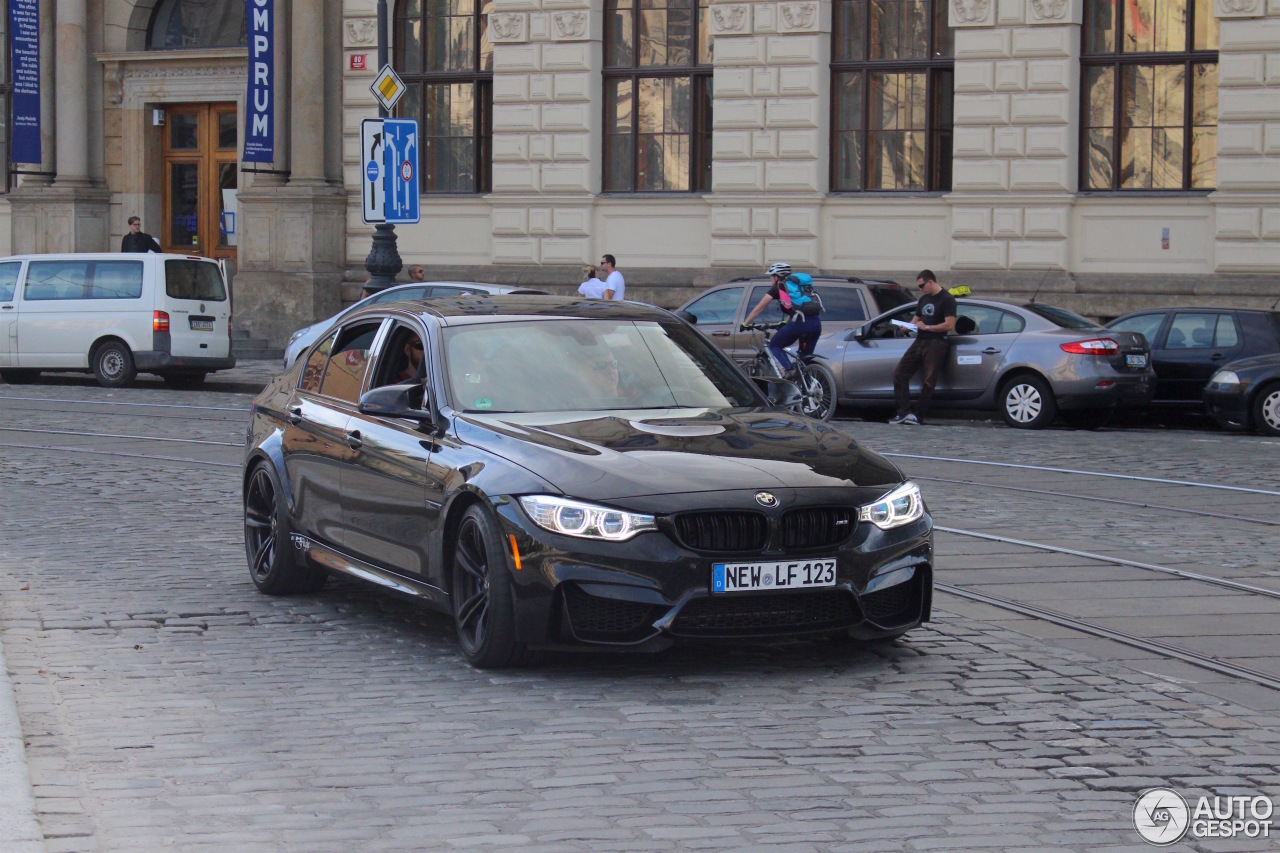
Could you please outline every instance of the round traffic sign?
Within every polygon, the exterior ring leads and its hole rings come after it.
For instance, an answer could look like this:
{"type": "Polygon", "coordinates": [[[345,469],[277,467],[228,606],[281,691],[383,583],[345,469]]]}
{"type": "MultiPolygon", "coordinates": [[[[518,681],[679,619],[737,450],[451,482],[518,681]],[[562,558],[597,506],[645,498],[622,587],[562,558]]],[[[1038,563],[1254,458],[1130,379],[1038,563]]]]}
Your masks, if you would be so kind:
{"type": "Polygon", "coordinates": [[[376,182],[379,176],[379,167],[376,161],[371,160],[367,163],[366,172],[369,182],[376,182]]]}
{"type": "Polygon", "coordinates": [[[413,177],[413,167],[409,160],[405,160],[401,165],[400,170],[403,181],[410,182],[413,177]]]}

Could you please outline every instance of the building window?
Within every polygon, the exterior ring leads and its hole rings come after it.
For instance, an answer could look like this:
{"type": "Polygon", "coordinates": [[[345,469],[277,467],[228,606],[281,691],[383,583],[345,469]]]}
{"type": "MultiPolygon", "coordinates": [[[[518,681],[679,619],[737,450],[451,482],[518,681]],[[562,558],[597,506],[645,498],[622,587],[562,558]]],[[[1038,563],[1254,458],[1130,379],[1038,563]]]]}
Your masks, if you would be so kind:
{"type": "Polygon", "coordinates": [[[394,22],[394,66],[408,87],[398,109],[400,117],[418,119],[421,135],[420,189],[425,193],[485,193],[491,190],[492,103],[493,51],[488,35],[488,17],[492,10],[492,0],[426,0],[425,11],[423,0],[402,0],[397,4],[394,22]]]}
{"type": "Polygon", "coordinates": [[[945,0],[833,0],[831,186],[834,192],[949,190],[951,183],[954,41],[945,0]]]}
{"type": "Polygon", "coordinates": [[[1115,0],[1086,0],[1082,53],[1081,189],[1090,190],[1166,190],[1211,189],[1216,185],[1218,24],[1213,12],[1213,0],[1124,0],[1119,12],[1115,0]]]}
{"type": "Polygon", "coordinates": [[[150,50],[171,50],[231,47],[247,47],[246,5],[242,2],[210,2],[206,0],[161,0],[153,10],[146,47],[150,50]]]}
{"type": "Polygon", "coordinates": [[[604,87],[604,192],[703,192],[711,187],[712,47],[708,19],[707,0],[605,0],[604,87]]]}

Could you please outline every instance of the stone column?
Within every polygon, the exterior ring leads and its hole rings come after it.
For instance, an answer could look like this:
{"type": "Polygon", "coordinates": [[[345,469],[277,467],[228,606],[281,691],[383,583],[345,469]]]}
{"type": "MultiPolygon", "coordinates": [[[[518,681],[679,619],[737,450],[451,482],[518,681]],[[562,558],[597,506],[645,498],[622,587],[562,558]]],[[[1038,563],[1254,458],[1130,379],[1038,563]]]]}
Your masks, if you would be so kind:
{"type": "Polygon", "coordinates": [[[326,184],[324,154],[326,97],[325,48],[325,29],[326,17],[323,0],[294,0],[291,39],[291,63],[292,79],[290,127],[291,151],[290,186],[318,186],[326,184]]]}
{"type": "Polygon", "coordinates": [[[1221,272],[1271,273],[1259,291],[1267,305],[1274,296],[1274,271],[1280,267],[1280,70],[1280,53],[1275,52],[1280,40],[1280,0],[1217,0],[1216,11],[1220,22],[1218,84],[1217,191],[1210,196],[1216,206],[1216,271],[1221,272]]]}
{"type": "Polygon", "coordinates": [[[714,37],[715,81],[711,265],[758,268],[770,260],[786,260],[799,267],[815,267],[819,262],[819,206],[828,185],[829,87],[831,3],[789,2],[720,3],[712,1],[710,26],[714,37]]]}
{"type": "Polygon", "coordinates": [[[61,186],[86,186],[90,184],[88,154],[88,52],[86,0],[56,0],[56,49],[55,74],[57,126],[63,130],[56,137],[57,174],[56,183],[61,186]]]}

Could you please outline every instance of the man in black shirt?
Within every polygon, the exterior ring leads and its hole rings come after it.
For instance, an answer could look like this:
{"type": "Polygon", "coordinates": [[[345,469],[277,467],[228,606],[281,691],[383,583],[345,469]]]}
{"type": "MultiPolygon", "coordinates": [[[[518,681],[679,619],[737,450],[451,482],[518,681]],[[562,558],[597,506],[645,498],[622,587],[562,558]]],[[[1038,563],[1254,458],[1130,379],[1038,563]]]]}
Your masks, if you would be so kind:
{"type": "Polygon", "coordinates": [[[140,218],[135,215],[128,218],[129,232],[122,238],[121,253],[145,253],[149,252],[162,253],[161,245],[150,235],[141,231],[140,218]]]}
{"type": "Polygon", "coordinates": [[[894,371],[894,388],[897,413],[890,423],[899,424],[921,424],[928,412],[930,401],[937,379],[945,364],[950,345],[946,336],[956,326],[957,304],[955,298],[941,287],[932,271],[927,269],[917,275],[917,286],[925,293],[918,301],[911,323],[917,328],[916,339],[903,355],[894,371]],[[910,380],[922,367],[923,371],[922,389],[914,412],[910,411],[910,380]]]}

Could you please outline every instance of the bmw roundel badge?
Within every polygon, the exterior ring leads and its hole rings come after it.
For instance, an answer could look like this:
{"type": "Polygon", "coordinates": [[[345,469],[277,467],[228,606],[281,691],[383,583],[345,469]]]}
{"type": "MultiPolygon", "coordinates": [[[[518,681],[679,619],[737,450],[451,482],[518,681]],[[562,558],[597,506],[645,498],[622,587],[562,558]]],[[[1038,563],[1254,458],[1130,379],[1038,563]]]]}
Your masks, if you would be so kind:
{"type": "Polygon", "coordinates": [[[778,499],[771,493],[764,491],[755,493],[755,499],[762,507],[771,508],[778,505],[778,499]]]}

